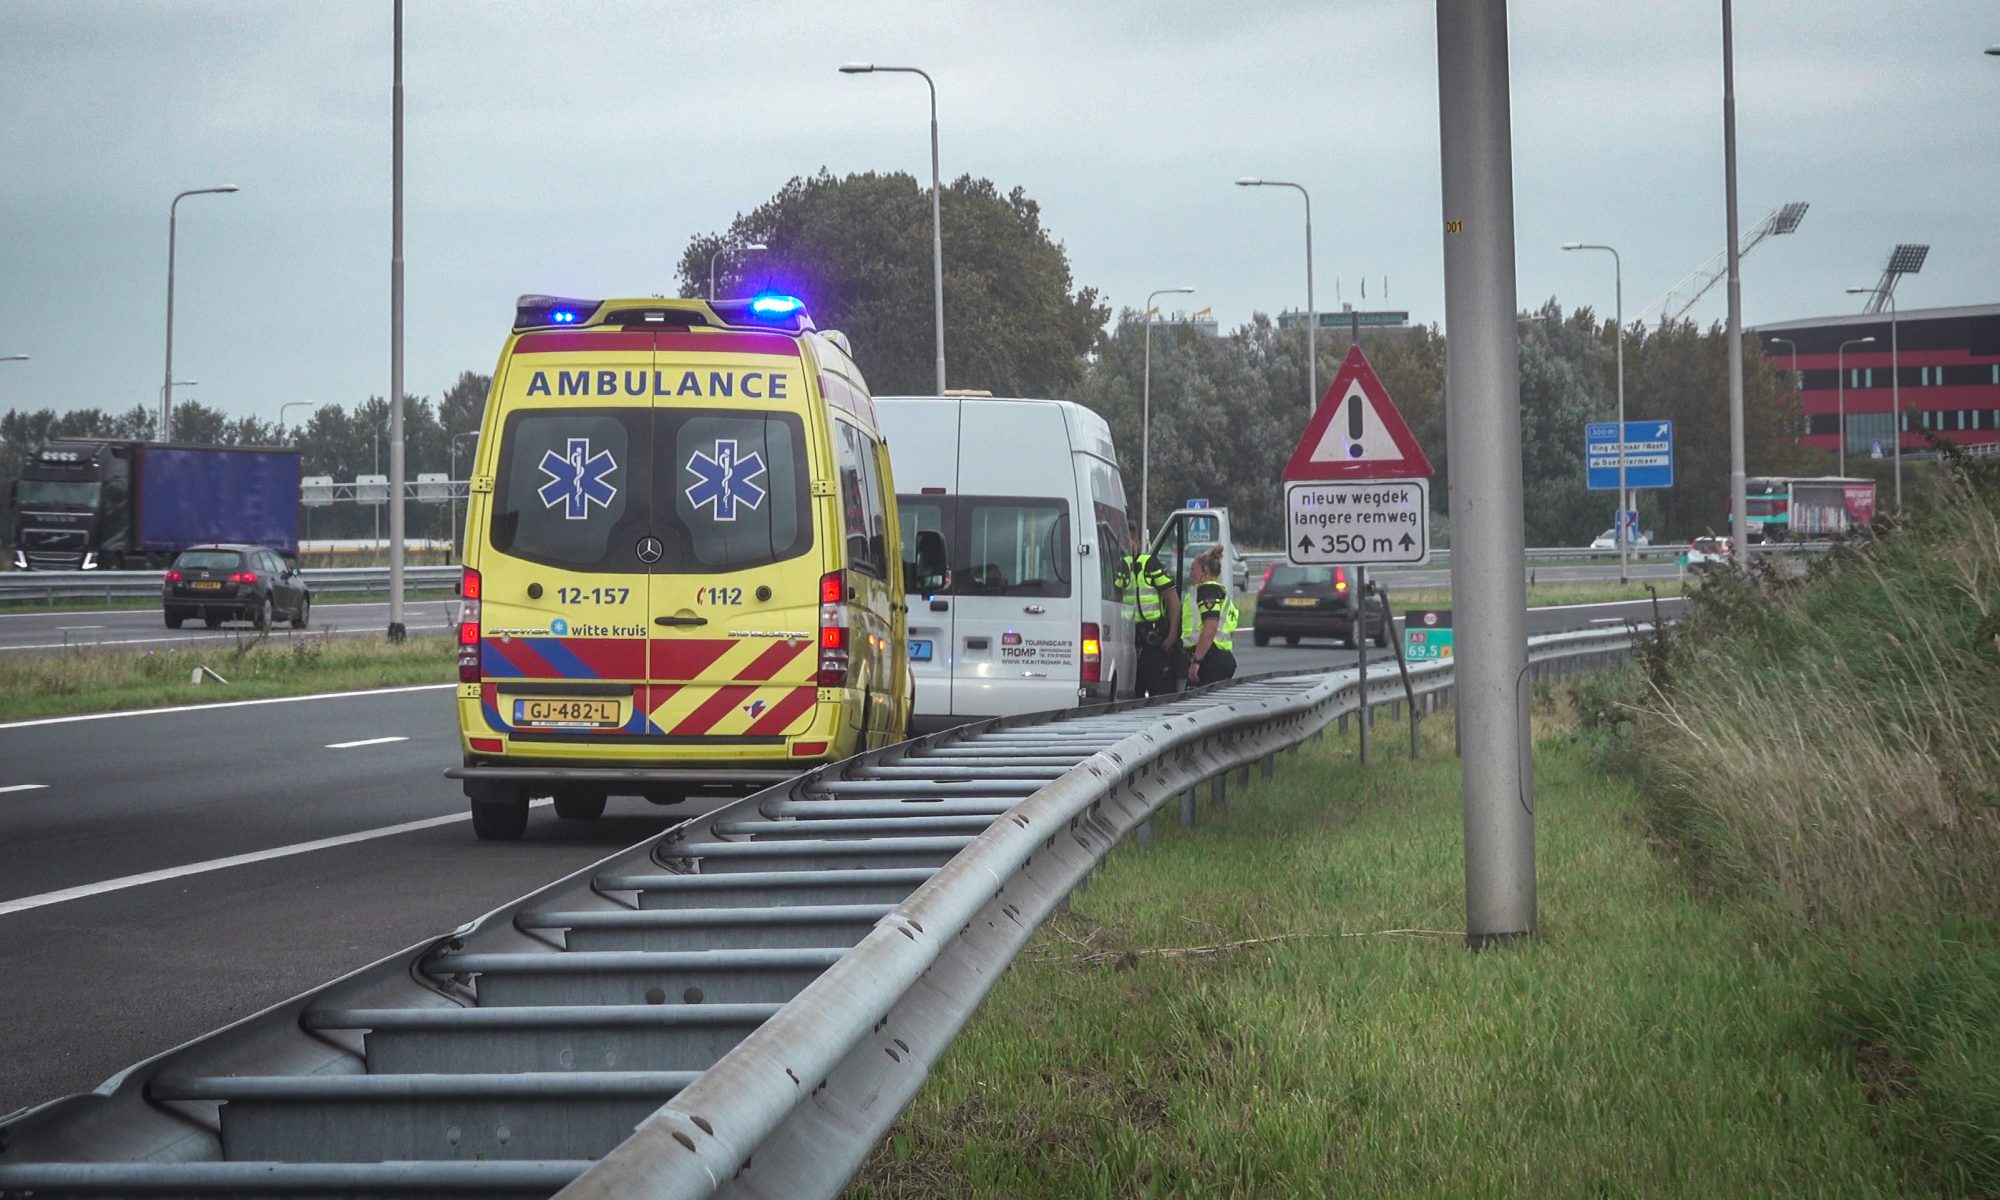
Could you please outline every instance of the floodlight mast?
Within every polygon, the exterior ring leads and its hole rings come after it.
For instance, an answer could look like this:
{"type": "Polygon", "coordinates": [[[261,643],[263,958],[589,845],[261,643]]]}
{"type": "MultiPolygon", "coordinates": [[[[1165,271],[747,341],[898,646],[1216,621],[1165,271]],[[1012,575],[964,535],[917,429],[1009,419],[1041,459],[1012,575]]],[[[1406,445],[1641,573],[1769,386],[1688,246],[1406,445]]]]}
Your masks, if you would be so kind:
{"type": "MultiPolygon", "coordinates": [[[[1718,283],[1726,276],[1728,252],[1726,248],[1714,256],[1637,314],[1635,320],[1643,322],[1657,312],[1662,325],[1681,319],[1718,283]]],[[[1770,212],[1743,240],[1737,255],[1739,260],[1768,237],[1788,235],[1797,229],[1809,207],[1809,202],[1789,202],[1770,212]]]]}
{"type": "Polygon", "coordinates": [[[1898,280],[1902,275],[1920,273],[1931,247],[1927,244],[1902,243],[1894,247],[1885,266],[1884,270],[1862,311],[1867,315],[1879,315],[1889,304],[1898,280]]]}

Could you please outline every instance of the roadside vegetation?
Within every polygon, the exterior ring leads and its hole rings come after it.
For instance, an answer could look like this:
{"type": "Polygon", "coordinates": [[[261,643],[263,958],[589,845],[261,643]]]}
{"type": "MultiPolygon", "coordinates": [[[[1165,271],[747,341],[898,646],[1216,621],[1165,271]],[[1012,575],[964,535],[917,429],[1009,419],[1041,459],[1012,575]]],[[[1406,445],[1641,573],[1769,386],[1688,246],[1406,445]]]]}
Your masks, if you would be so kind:
{"type": "Polygon", "coordinates": [[[453,641],[445,636],[412,636],[399,646],[380,638],[309,635],[265,638],[246,630],[237,641],[209,640],[170,649],[143,652],[87,647],[36,655],[0,654],[0,721],[81,713],[341,691],[414,684],[447,683],[455,678],[453,641]]]}
{"type": "Polygon", "coordinates": [[[1366,770],[1333,732],[1185,832],[1166,809],[1151,847],[1121,853],[1040,932],[943,1059],[923,1092],[852,1183],[853,1200],[945,1194],[979,1197],[1413,1195],[2000,1195],[2000,716],[2000,483],[1974,478],[1872,547],[1835,553],[1800,578],[1720,579],[1699,589],[1688,623],[1631,669],[1535,690],[1540,936],[1503,952],[1464,950],[1460,811],[1449,715],[1426,721],[1424,758],[1408,761],[1406,732],[1384,723],[1366,770]]]}
{"type": "Polygon", "coordinates": [[[1512,949],[1475,955],[1465,950],[1458,772],[1448,714],[1425,721],[1423,758],[1409,762],[1405,727],[1379,723],[1370,768],[1355,763],[1351,728],[1280,759],[1277,779],[1232,792],[1228,808],[1184,832],[1165,809],[1152,846],[1121,853],[1038,934],[940,1063],[933,1078],[852,1184],[851,1200],[949,1195],[970,1197],[1631,1195],[1910,1194],[1912,1176],[1868,1134],[1869,1104],[1838,1045],[1814,1035],[1813,964],[1774,944],[1749,913],[1702,899],[1677,868],[1648,849],[1632,784],[1607,777],[1564,706],[1538,693],[1536,773],[1542,936],[1512,949]]]}
{"type": "Polygon", "coordinates": [[[1751,915],[1774,941],[1796,941],[1813,954],[1816,1033],[1847,1059],[1870,1100],[1870,1129],[1923,1167],[1925,1184],[1949,1195],[2000,1196],[2000,857],[2000,472],[1962,462],[1925,511],[1872,546],[1839,551],[1795,581],[1717,582],[1667,651],[1633,684],[1604,683],[1590,717],[1632,779],[1643,781],[1649,830],[1702,893],[1751,915]]]}

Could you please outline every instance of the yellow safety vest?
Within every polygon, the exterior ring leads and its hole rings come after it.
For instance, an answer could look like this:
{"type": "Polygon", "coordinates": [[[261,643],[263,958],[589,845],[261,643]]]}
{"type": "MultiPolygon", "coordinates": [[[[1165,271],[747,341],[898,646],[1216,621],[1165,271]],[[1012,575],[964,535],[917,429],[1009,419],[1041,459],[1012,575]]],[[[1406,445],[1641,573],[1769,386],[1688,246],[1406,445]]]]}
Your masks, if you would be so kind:
{"type": "Polygon", "coordinates": [[[1238,624],[1239,612],[1228,590],[1220,581],[1210,580],[1197,585],[1194,603],[1183,605],[1183,623],[1182,638],[1185,648],[1191,653],[1197,642],[1200,624],[1211,616],[1219,617],[1219,625],[1211,644],[1225,650],[1232,650],[1232,636],[1238,624]]]}
{"type": "Polygon", "coordinates": [[[1161,620],[1166,613],[1162,591],[1174,585],[1173,578],[1156,563],[1148,553],[1124,556],[1114,577],[1114,583],[1125,607],[1140,625],[1150,625],[1161,620]]]}

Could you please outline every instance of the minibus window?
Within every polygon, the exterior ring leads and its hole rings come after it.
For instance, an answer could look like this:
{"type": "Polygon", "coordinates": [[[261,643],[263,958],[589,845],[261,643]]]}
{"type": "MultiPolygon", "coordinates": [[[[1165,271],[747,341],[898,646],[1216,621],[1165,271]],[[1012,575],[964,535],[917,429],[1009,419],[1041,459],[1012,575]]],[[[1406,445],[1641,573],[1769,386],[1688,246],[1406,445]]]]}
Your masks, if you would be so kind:
{"type": "Polygon", "coordinates": [[[925,495],[899,495],[897,505],[903,553],[910,556],[904,563],[905,588],[910,594],[928,596],[951,594],[951,581],[948,564],[953,561],[950,548],[955,539],[953,533],[955,502],[949,497],[925,495]],[[934,564],[921,561],[918,556],[921,532],[935,534],[946,548],[944,561],[934,564]]]}
{"type": "Polygon", "coordinates": [[[1070,594],[1068,505],[1060,499],[1014,499],[962,497],[963,535],[955,552],[955,590],[961,594],[976,594],[1065,597],[1070,594]]]}

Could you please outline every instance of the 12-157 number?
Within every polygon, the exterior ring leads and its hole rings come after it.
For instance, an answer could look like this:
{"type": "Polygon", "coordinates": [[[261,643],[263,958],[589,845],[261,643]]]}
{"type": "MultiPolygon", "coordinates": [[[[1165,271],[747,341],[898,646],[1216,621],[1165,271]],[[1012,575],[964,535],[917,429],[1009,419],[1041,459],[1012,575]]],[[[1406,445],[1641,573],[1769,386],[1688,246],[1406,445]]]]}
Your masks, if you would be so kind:
{"type": "Polygon", "coordinates": [[[556,589],[559,601],[566,604],[625,604],[629,601],[630,588],[610,586],[605,587],[577,588],[563,586],[556,589]]]}

